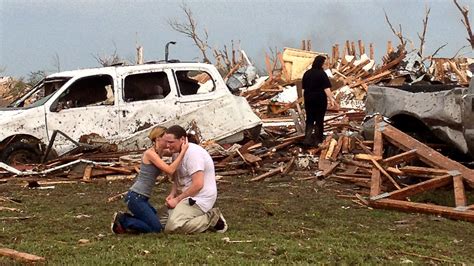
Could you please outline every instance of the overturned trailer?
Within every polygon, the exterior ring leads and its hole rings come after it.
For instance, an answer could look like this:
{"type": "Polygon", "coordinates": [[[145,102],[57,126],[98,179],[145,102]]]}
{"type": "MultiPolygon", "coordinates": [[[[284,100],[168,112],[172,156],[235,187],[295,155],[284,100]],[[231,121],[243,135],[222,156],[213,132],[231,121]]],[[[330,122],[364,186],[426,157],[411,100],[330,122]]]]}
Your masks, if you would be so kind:
{"type": "Polygon", "coordinates": [[[178,124],[186,127],[190,124],[197,125],[204,140],[213,140],[221,142],[238,141],[242,139],[244,130],[258,135],[262,122],[253,112],[245,99],[231,94],[220,75],[213,65],[198,63],[156,63],[132,66],[117,66],[61,72],[48,76],[25,95],[6,108],[0,109],[0,160],[9,164],[32,162],[37,162],[44,157],[49,143],[52,151],[47,154],[65,154],[83,141],[85,136],[93,134],[100,137],[104,143],[111,144],[118,150],[134,150],[141,149],[148,145],[147,134],[154,126],[178,124]]]}

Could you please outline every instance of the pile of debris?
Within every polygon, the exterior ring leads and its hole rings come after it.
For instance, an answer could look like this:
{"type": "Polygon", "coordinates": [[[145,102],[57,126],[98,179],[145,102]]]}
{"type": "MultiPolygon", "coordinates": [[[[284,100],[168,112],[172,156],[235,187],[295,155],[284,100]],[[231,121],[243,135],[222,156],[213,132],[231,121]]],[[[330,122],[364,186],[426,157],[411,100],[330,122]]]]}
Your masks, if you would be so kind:
{"type": "MultiPolygon", "coordinates": [[[[394,85],[420,81],[441,82],[455,82],[463,87],[472,75],[466,68],[467,60],[434,60],[430,71],[422,68],[415,68],[419,63],[413,63],[413,54],[401,50],[387,54],[381,67],[374,64],[372,46],[370,56],[365,55],[363,45],[359,42],[360,55],[356,56],[354,47],[346,42],[345,54],[340,58],[337,45],[333,47],[333,53],[329,59],[332,88],[340,104],[340,109],[328,110],[325,122],[325,141],[319,146],[304,150],[298,146],[304,135],[305,124],[301,82],[301,77],[319,53],[300,49],[286,48],[282,53],[278,53],[273,62],[266,57],[268,77],[259,77],[254,74],[251,64],[237,65],[225,79],[234,85],[233,89],[248,100],[253,110],[263,120],[263,127],[259,138],[238,143],[220,145],[211,141],[201,143],[209,152],[215,161],[216,171],[220,182],[227,182],[234,176],[245,176],[251,182],[280,177],[290,180],[320,180],[327,179],[352,183],[370,190],[359,190],[354,197],[354,202],[366,206],[399,209],[409,211],[434,213],[452,218],[474,221],[474,205],[468,201],[464,184],[474,187],[473,171],[443,156],[434,150],[406,135],[382,121],[375,123],[375,140],[363,140],[361,124],[365,116],[364,100],[369,85],[379,83],[394,85]],[[417,194],[430,190],[452,186],[454,187],[455,201],[452,206],[443,206],[413,201],[417,194]],[[383,145],[394,145],[400,154],[383,155],[383,145]]],[[[75,154],[64,156],[40,165],[26,165],[21,168],[16,168],[0,163],[0,178],[16,176],[29,181],[32,186],[41,177],[74,179],[89,182],[103,178],[108,180],[131,179],[139,172],[141,151],[123,153],[115,151],[96,150],[92,152],[79,151],[75,154]]]]}

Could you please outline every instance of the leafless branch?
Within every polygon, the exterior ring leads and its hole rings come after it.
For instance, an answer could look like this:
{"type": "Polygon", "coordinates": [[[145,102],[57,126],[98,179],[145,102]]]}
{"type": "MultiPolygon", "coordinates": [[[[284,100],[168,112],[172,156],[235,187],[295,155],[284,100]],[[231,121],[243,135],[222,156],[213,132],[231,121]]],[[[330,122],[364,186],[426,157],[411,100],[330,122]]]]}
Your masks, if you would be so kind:
{"type": "Polygon", "coordinates": [[[447,44],[447,43],[441,46],[437,49],[436,49],[434,53],[429,56],[428,56],[422,59],[424,60],[421,61],[424,61],[428,59],[434,58],[439,51],[444,48],[447,44]]]}
{"type": "Polygon", "coordinates": [[[470,47],[470,45],[466,45],[462,47],[454,54],[454,56],[450,59],[453,59],[457,57],[461,51],[465,48],[470,47]]]}
{"type": "Polygon", "coordinates": [[[114,44],[114,50],[113,54],[109,55],[97,55],[99,54],[93,55],[95,54],[92,55],[100,65],[105,67],[121,63],[123,63],[123,61],[119,56],[117,52],[117,48],[115,42],[114,44]]]}
{"type": "Polygon", "coordinates": [[[425,18],[423,20],[423,31],[421,36],[418,32],[418,36],[420,40],[420,47],[419,49],[420,57],[423,57],[424,46],[425,42],[426,33],[428,21],[430,10],[430,8],[426,8],[425,18]]]}
{"type": "Polygon", "coordinates": [[[187,22],[182,23],[177,21],[176,19],[172,19],[168,20],[168,24],[170,25],[172,29],[180,33],[181,33],[187,37],[192,39],[194,43],[198,48],[201,52],[203,57],[203,61],[207,63],[211,63],[206,53],[208,48],[210,48],[208,44],[208,32],[204,28],[203,34],[204,34],[201,38],[197,32],[197,23],[193,17],[193,14],[190,8],[186,5],[182,3],[181,8],[184,12],[187,18],[187,22]]]}
{"type": "Polygon", "coordinates": [[[472,49],[474,49],[474,35],[473,35],[469,20],[469,16],[468,15],[469,11],[468,7],[462,7],[458,4],[457,0],[453,0],[453,1],[462,14],[464,18],[465,19],[461,19],[461,21],[464,25],[466,28],[468,34],[468,38],[467,39],[470,44],[472,49]]]}
{"type": "Polygon", "coordinates": [[[402,27],[400,23],[399,26],[399,31],[397,32],[392,25],[388,17],[388,16],[384,10],[386,20],[389,25],[389,26],[394,34],[399,38],[401,46],[404,47],[405,47],[406,42],[405,41],[402,32],[402,27]]]}

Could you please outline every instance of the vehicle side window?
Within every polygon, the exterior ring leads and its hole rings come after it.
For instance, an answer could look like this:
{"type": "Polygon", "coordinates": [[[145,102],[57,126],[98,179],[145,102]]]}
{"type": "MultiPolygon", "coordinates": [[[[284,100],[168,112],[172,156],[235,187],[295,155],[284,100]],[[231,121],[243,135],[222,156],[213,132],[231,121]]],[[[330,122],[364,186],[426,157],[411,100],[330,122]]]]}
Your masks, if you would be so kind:
{"type": "Polygon", "coordinates": [[[128,75],[125,79],[124,84],[124,100],[127,102],[147,100],[156,99],[162,99],[166,97],[170,92],[170,87],[169,82],[167,76],[165,72],[155,72],[151,73],[144,73],[128,75]]]}
{"type": "Polygon", "coordinates": [[[180,94],[185,96],[187,95],[204,94],[212,92],[215,90],[215,84],[210,74],[204,71],[194,70],[180,70],[176,72],[176,78],[179,86],[180,94]]]}
{"type": "Polygon", "coordinates": [[[69,86],[67,90],[62,93],[58,100],[55,110],[59,111],[63,109],[75,108],[88,106],[107,105],[114,105],[114,99],[113,78],[108,75],[98,75],[96,76],[92,76],[79,79],[69,86]]]}

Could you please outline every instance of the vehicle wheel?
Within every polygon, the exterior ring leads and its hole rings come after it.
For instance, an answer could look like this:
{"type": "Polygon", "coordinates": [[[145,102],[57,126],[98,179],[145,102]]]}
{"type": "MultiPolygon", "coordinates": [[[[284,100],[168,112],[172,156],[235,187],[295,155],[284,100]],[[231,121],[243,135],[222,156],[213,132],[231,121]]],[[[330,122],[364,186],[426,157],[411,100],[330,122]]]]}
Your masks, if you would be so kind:
{"type": "Polygon", "coordinates": [[[37,147],[27,143],[20,142],[16,142],[8,146],[3,152],[1,157],[1,161],[9,165],[14,166],[19,164],[23,164],[40,163],[41,161],[41,154],[37,147]]]}

